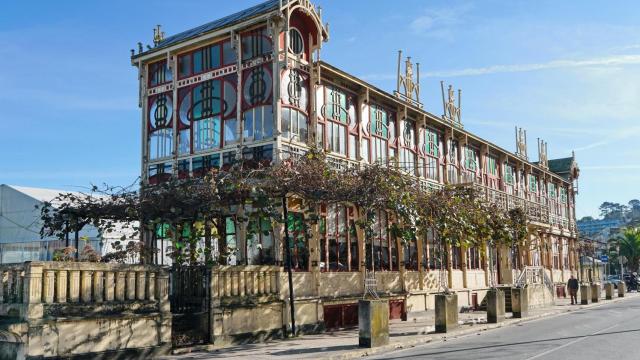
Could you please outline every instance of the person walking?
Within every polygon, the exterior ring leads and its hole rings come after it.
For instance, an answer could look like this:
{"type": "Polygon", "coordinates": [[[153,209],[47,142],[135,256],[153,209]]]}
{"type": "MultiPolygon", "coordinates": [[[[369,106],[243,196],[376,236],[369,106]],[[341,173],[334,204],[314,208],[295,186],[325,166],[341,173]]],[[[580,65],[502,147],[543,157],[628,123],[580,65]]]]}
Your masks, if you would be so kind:
{"type": "Polygon", "coordinates": [[[572,275],[568,281],[567,286],[568,287],[571,299],[571,305],[577,304],[577,293],[579,288],[579,284],[577,279],[572,275]]]}

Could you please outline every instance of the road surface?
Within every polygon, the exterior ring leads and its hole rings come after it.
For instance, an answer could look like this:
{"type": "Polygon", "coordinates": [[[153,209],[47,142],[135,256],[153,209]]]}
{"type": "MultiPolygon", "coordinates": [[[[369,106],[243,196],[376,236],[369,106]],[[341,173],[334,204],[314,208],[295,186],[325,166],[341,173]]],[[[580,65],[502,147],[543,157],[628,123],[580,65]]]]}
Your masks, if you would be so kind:
{"type": "Polygon", "coordinates": [[[594,359],[635,360],[640,359],[640,297],[572,312],[503,328],[477,333],[446,341],[433,343],[373,356],[366,359],[424,359],[435,360],[452,359],[461,360],[466,359],[553,360],[594,359]]]}

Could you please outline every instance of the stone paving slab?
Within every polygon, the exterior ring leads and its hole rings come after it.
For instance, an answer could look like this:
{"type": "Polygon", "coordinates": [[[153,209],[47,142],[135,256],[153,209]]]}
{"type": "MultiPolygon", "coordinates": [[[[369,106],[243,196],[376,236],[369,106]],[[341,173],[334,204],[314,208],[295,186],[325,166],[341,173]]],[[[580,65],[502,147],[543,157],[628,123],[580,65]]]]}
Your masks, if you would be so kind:
{"type": "Polygon", "coordinates": [[[239,345],[223,348],[216,348],[212,345],[176,350],[172,356],[168,356],[161,358],[166,360],[173,359],[254,359],[258,360],[269,359],[326,359],[337,360],[357,358],[402,348],[410,347],[434,341],[446,341],[446,339],[517,324],[541,318],[606,304],[640,296],[638,293],[627,293],[625,298],[615,298],[611,300],[604,300],[604,293],[601,302],[584,305],[571,305],[568,298],[556,299],[556,305],[543,308],[530,310],[528,317],[521,319],[512,319],[510,312],[502,323],[494,324],[486,324],[486,312],[476,312],[460,313],[459,318],[461,325],[458,329],[446,334],[440,334],[434,333],[434,310],[421,313],[417,316],[409,316],[408,321],[395,320],[390,322],[390,341],[388,345],[372,349],[363,349],[358,347],[358,329],[343,330],[312,335],[307,335],[296,338],[274,340],[264,343],[239,345]]]}

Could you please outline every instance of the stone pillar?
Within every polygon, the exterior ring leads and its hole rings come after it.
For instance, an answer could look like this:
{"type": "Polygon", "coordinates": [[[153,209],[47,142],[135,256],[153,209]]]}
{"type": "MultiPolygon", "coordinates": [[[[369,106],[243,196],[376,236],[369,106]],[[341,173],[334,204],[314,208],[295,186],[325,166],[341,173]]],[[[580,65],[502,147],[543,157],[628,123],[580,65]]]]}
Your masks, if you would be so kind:
{"type": "Polygon", "coordinates": [[[486,296],[487,298],[487,323],[497,323],[504,320],[505,314],[505,296],[503,291],[499,289],[489,289],[486,296]]]}
{"type": "Polygon", "coordinates": [[[593,303],[598,303],[600,299],[601,295],[601,290],[600,283],[595,283],[591,285],[591,299],[593,303]]]}
{"type": "Polygon", "coordinates": [[[54,302],[55,292],[55,272],[52,270],[44,270],[43,277],[43,302],[50,304],[54,302]]]}
{"type": "Polygon", "coordinates": [[[91,281],[92,275],[92,271],[83,270],[81,271],[80,288],[80,297],[83,303],[90,303],[92,295],[92,285],[91,281]]]}
{"type": "Polygon", "coordinates": [[[109,302],[113,301],[115,297],[116,287],[115,278],[114,280],[115,275],[113,271],[108,271],[105,275],[105,301],[109,302]]]}
{"type": "Polygon", "coordinates": [[[136,273],[133,271],[129,271],[127,272],[126,273],[126,299],[129,300],[134,300],[135,298],[135,289],[136,273]]]}
{"type": "Polygon", "coordinates": [[[70,277],[69,278],[69,301],[73,303],[77,302],[79,301],[80,289],[80,271],[78,270],[71,270],[69,273],[70,277]]]}
{"type": "Polygon", "coordinates": [[[65,303],[67,300],[67,288],[68,278],[66,270],[60,270],[56,272],[57,279],[57,283],[55,284],[56,290],[55,298],[57,303],[65,303]]]}
{"type": "Polygon", "coordinates": [[[370,348],[386,345],[389,343],[389,305],[387,300],[359,300],[358,308],[359,342],[359,346],[370,348]]]}
{"type": "Polygon", "coordinates": [[[100,303],[103,302],[104,298],[103,293],[104,295],[104,291],[103,272],[101,271],[94,271],[93,276],[93,299],[96,303],[100,303]]]}
{"type": "Polygon", "coordinates": [[[528,312],[528,290],[525,288],[517,288],[513,287],[515,288],[511,288],[511,303],[513,318],[523,318],[527,316],[528,312]]]}
{"type": "Polygon", "coordinates": [[[171,344],[171,338],[172,316],[170,312],[169,289],[169,274],[164,270],[160,270],[157,275],[156,278],[155,294],[158,301],[158,306],[160,314],[161,322],[159,334],[160,334],[160,343],[165,344],[171,344]]]}
{"type": "Polygon", "coordinates": [[[435,295],[435,330],[439,333],[445,333],[458,327],[458,298],[456,293],[448,294],[444,294],[440,293],[435,295]]]}
{"type": "Polygon", "coordinates": [[[116,275],[115,284],[115,300],[118,301],[124,301],[125,299],[125,279],[126,273],[121,271],[117,271],[115,277],[116,275]]]}
{"type": "Polygon", "coordinates": [[[43,317],[42,294],[42,283],[43,267],[41,263],[27,262],[24,277],[23,297],[23,302],[26,306],[25,319],[29,320],[34,319],[39,319],[43,317]]]}
{"type": "Polygon", "coordinates": [[[605,285],[605,290],[606,300],[612,300],[613,298],[614,288],[614,284],[612,283],[608,283],[606,284],[605,285]]]}
{"type": "Polygon", "coordinates": [[[145,300],[146,284],[146,272],[144,271],[140,271],[136,273],[136,299],[139,300],[145,300]]]}
{"type": "MultiPolygon", "coordinates": [[[[152,272],[148,272],[146,277],[148,277],[146,282],[147,290],[146,292],[148,301],[149,300],[155,300],[155,289],[156,277],[156,273],[152,272]]],[[[213,297],[213,294],[210,294],[211,297],[213,297]]]]}
{"type": "Polygon", "coordinates": [[[626,293],[626,284],[624,281],[620,281],[618,284],[618,297],[624,297],[626,293]]]}
{"type": "Polygon", "coordinates": [[[590,285],[580,285],[580,301],[582,305],[584,305],[588,304],[590,299],[591,299],[591,289],[590,285]]]}

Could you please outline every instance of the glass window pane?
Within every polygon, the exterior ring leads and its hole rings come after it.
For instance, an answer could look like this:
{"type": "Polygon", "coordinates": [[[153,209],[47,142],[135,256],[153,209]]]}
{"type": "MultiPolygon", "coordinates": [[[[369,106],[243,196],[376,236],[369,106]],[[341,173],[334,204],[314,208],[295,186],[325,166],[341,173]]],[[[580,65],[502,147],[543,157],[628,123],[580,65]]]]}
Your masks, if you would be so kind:
{"type": "Polygon", "coordinates": [[[231,41],[225,41],[223,44],[223,61],[224,65],[230,65],[236,63],[237,59],[236,55],[236,51],[232,48],[231,43],[231,41]]]}
{"type": "Polygon", "coordinates": [[[236,135],[237,127],[237,122],[235,118],[230,118],[232,119],[228,119],[224,120],[224,135],[225,143],[228,144],[236,142],[238,140],[236,135]]]}
{"type": "Polygon", "coordinates": [[[198,73],[203,71],[202,56],[202,50],[199,50],[193,53],[193,71],[194,73],[198,73]]]}

